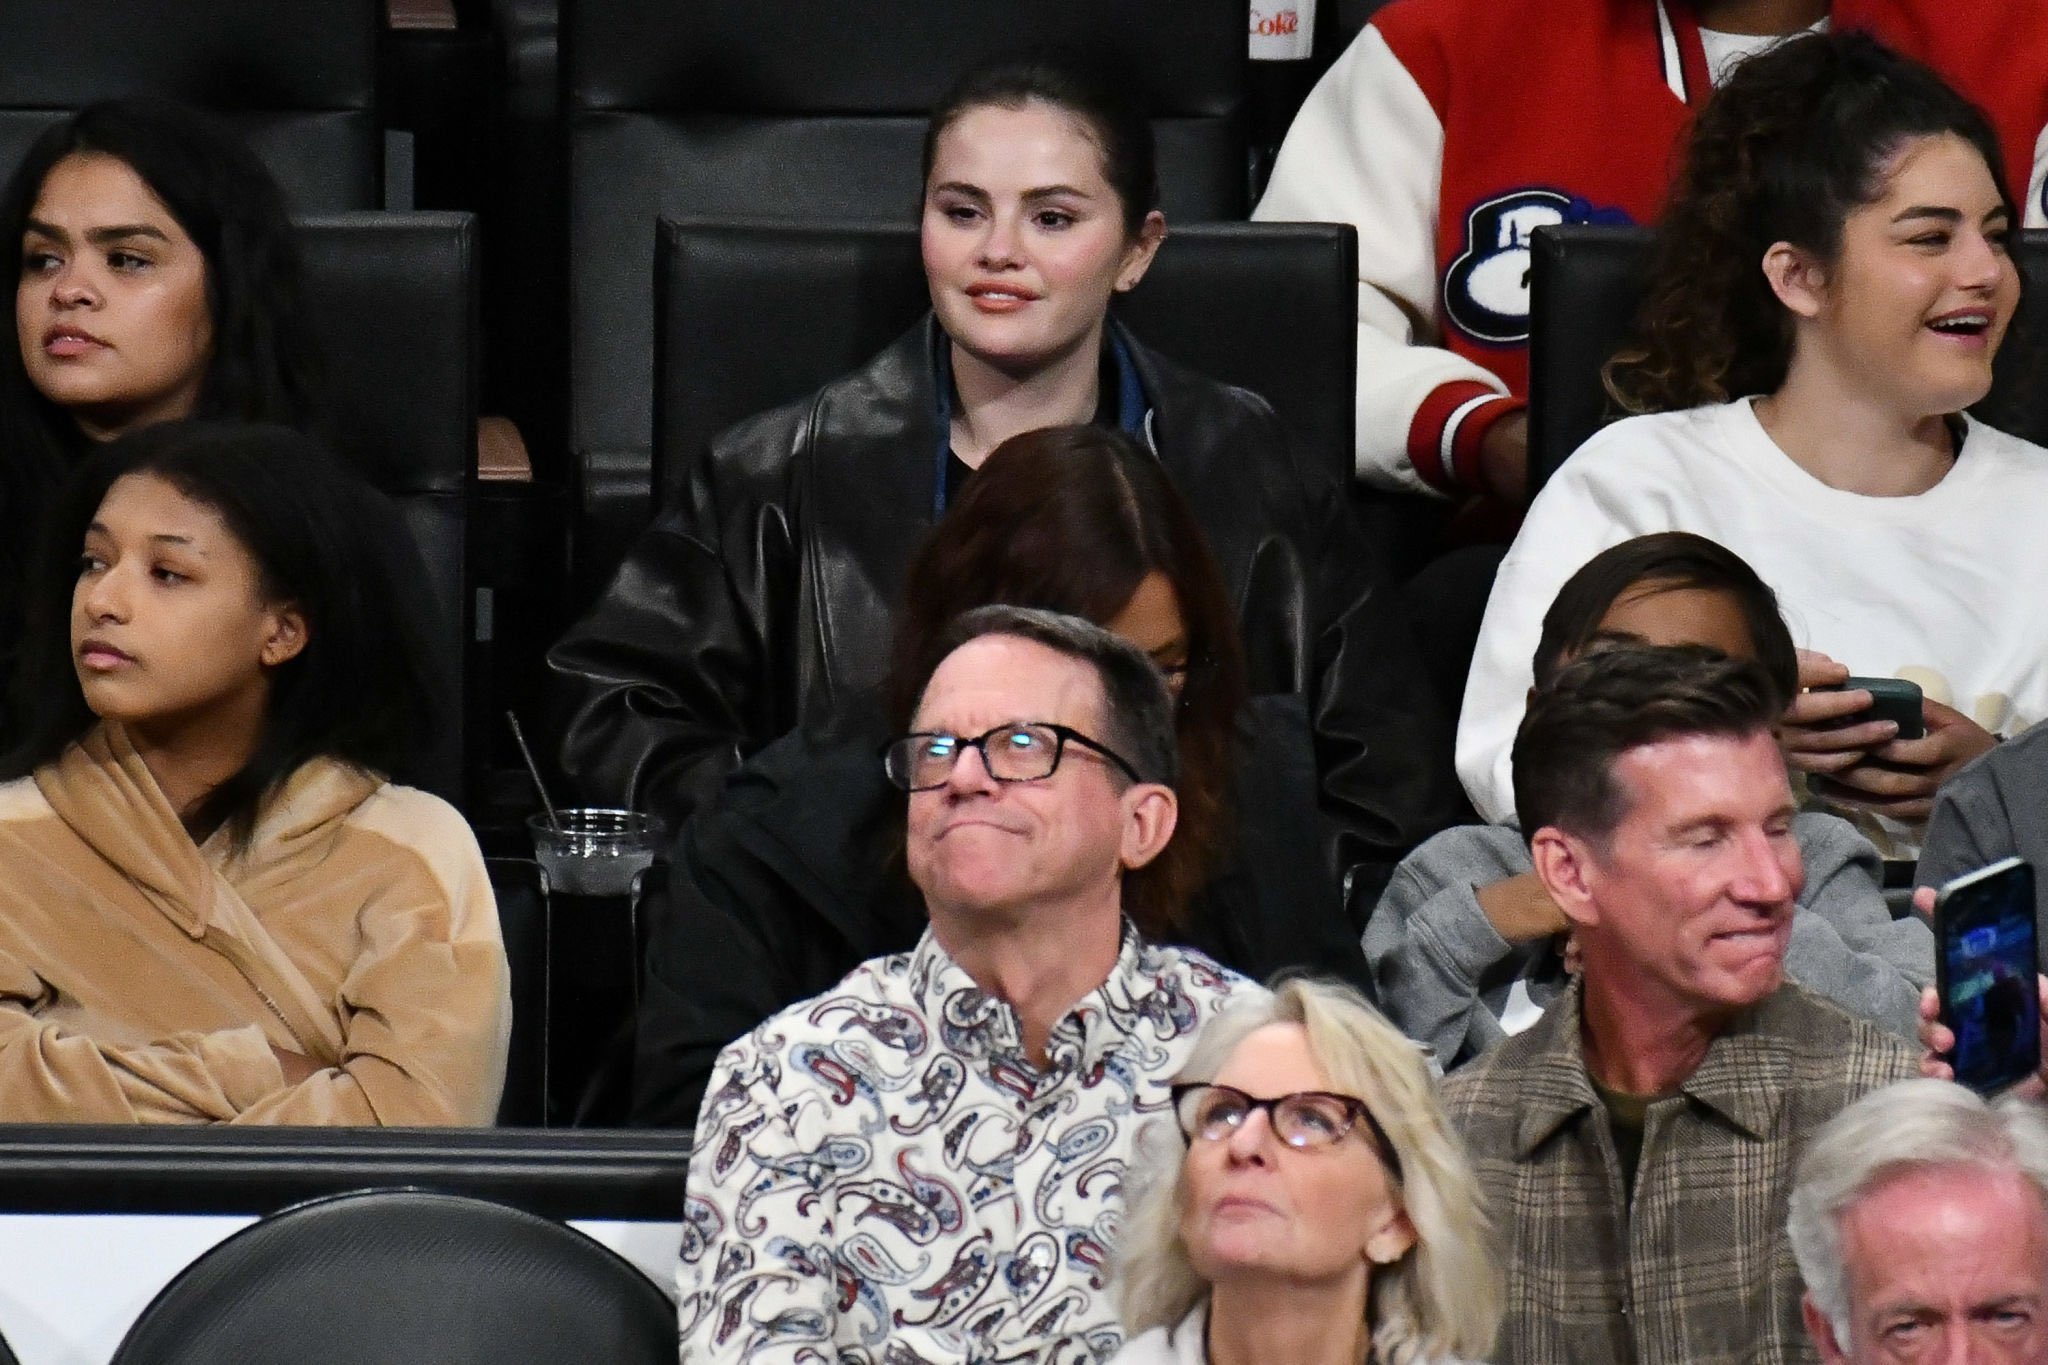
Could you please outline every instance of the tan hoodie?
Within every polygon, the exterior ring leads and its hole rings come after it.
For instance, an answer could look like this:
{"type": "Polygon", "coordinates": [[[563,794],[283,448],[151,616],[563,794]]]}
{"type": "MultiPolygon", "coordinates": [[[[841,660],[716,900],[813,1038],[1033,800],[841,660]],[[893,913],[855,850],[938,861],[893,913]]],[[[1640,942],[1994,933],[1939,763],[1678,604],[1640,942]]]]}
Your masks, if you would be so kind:
{"type": "Polygon", "coordinates": [[[234,1122],[343,1125],[489,1125],[502,1087],[510,1019],[508,973],[493,896],[472,832],[442,800],[322,758],[303,765],[263,810],[246,854],[232,855],[224,832],[195,845],[119,725],[102,725],[31,777],[0,786],[0,1122],[234,1122]],[[272,1047],[304,1055],[325,1069],[288,1087],[272,1047]]]}

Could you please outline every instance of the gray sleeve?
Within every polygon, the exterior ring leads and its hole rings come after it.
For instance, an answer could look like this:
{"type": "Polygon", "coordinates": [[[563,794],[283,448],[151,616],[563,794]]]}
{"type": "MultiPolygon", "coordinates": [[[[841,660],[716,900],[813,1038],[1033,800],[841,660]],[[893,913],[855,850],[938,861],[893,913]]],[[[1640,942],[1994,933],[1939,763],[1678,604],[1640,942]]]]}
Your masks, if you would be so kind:
{"type": "MultiPolygon", "coordinates": [[[[1400,863],[1367,924],[1362,946],[1377,989],[1380,1008],[1405,1034],[1431,1046],[1445,1069],[1496,1044],[1506,1036],[1480,989],[1481,978],[1517,950],[1495,930],[1476,900],[1476,888],[1528,868],[1502,865],[1506,855],[1490,826],[1449,829],[1427,841],[1400,863]]],[[[1519,836],[1508,830],[1508,837],[1519,848],[1519,836]]]]}
{"type": "Polygon", "coordinates": [[[1940,788],[1928,823],[1914,884],[1938,887],[1953,878],[2018,852],[2015,835],[1991,759],[2000,755],[1996,749],[1974,764],[1964,769],[1940,788]]]}
{"type": "Polygon", "coordinates": [[[1914,1040],[1920,990],[1933,981],[1933,934],[1918,917],[1893,918],[1881,892],[1881,862],[1873,845],[1846,822],[1826,814],[1801,814],[1797,828],[1808,877],[1796,912],[1784,963],[1789,977],[1853,1013],[1907,1039],[1914,1040]]]}

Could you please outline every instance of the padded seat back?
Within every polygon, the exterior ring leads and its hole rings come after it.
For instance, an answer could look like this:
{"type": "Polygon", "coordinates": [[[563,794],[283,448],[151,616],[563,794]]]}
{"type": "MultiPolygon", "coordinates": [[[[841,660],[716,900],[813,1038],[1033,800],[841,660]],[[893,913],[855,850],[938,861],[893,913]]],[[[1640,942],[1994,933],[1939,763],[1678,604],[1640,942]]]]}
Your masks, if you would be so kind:
{"type": "Polygon", "coordinates": [[[143,1312],[112,1357],[117,1365],[357,1365],[365,1361],[433,1361],[438,1365],[497,1365],[505,1361],[591,1360],[616,1365],[672,1365],[676,1351],[674,1308],[653,1282],[616,1253],[558,1222],[481,1200],[414,1189],[350,1193],[301,1204],[257,1222],[213,1248],[181,1272],[143,1312]]]}
{"type": "MultiPolygon", "coordinates": [[[[1629,340],[1645,291],[1654,249],[1654,233],[1648,228],[1574,225],[1538,228],[1532,239],[1530,373],[1530,471],[1532,491],[1539,488],[1566,458],[1605,423],[1622,415],[1603,389],[1600,372],[1608,359],[1629,340]]],[[[2038,444],[2048,444],[2048,231],[2031,230],[2016,234],[2011,248],[2022,279],[2022,304],[1995,360],[1992,390],[1972,411],[1981,420],[2038,444]]]]}
{"type": "Polygon", "coordinates": [[[587,474],[647,478],[652,437],[655,224],[660,216],[915,222],[920,192],[918,173],[926,110],[964,70],[986,56],[1028,44],[1065,41],[1086,50],[1119,49],[1143,78],[1158,134],[1164,206],[1178,222],[1242,217],[1246,210],[1245,10],[1232,0],[1043,0],[1025,7],[1002,0],[847,0],[826,6],[787,0],[586,0],[564,6],[563,43],[569,125],[571,440],[587,474]]]}
{"type": "MultiPolygon", "coordinates": [[[[468,588],[468,503],[473,486],[479,352],[474,218],[467,214],[414,212],[346,214],[299,219],[310,308],[322,347],[332,438],[339,453],[394,501],[420,547],[428,573],[420,606],[436,612],[444,675],[460,688],[473,613],[468,588]]],[[[463,788],[463,728],[457,715],[441,748],[429,758],[435,792],[457,800],[463,788]]]]}
{"type": "Polygon", "coordinates": [[[217,111],[244,134],[281,184],[292,207],[301,213],[373,208],[382,203],[382,142],[376,99],[376,52],[384,5],[377,0],[141,0],[8,0],[0,10],[0,46],[13,60],[0,60],[0,176],[11,173],[33,138],[71,112],[99,99],[154,95],[217,111]]]}

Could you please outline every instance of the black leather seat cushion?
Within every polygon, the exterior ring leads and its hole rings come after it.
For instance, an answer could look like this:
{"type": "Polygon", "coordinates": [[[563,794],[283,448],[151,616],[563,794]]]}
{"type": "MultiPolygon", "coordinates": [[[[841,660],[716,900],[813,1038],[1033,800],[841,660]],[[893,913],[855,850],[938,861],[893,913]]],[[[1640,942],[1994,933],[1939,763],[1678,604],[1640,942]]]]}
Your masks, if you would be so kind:
{"type": "Polygon", "coordinates": [[[382,195],[382,139],[377,116],[377,44],[384,9],[381,0],[105,0],[83,8],[74,0],[7,0],[0,23],[0,44],[13,60],[0,61],[0,172],[10,172],[34,136],[68,112],[101,99],[149,94],[220,112],[241,129],[281,182],[294,209],[305,213],[377,207],[382,195]]]}
{"type": "Polygon", "coordinates": [[[506,1207],[460,1196],[408,1189],[348,1194],[296,1206],[243,1230],[190,1264],[143,1312],[112,1357],[116,1365],[366,1365],[370,1362],[433,1361],[440,1365],[497,1365],[505,1361],[586,1360],[635,1365],[674,1361],[674,1310],[657,1286],[617,1254],[562,1224],[506,1207]]]}
{"type": "MultiPolygon", "coordinates": [[[[396,503],[419,545],[426,563],[428,604],[438,614],[442,670],[459,687],[464,674],[469,622],[467,511],[473,481],[478,375],[475,222],[467,213],[348,213],[299,220],[311,311],[321,340],[332,437],[340,453],[396,503]]],[[[453,726],[431,763],[434,791],[452,798],[461,793],[462,742],[460,724],[453,726]]]]}
{"type": "MultiPolygon", "coordinates": [[[[295,212],[318,213],[377,208],[381,202],[382,143],[373,112],[366,109],[225,114],[224,119],[241,133],[281,186],[288,204],[295,212]]],[[[0,176],[10,176],[36,137],[69,115],[65,110],[0,108],[0,176]]]]}
{"type": "Polygon", "coordinates": [[[1245,84],[1245,8],[1232,0],[1033,0],[844,0],[825,6],[802,0],[608,0],[564,6],[564,55],[572,103],[580,109],[624,109],[793,115],[922,114],[965,69],[991,54],[1033,44],[1065,42],[1085,51],[1114,49],[1128,59],[1155,116],[1232,117],[1240,110],[1245,84]]]}

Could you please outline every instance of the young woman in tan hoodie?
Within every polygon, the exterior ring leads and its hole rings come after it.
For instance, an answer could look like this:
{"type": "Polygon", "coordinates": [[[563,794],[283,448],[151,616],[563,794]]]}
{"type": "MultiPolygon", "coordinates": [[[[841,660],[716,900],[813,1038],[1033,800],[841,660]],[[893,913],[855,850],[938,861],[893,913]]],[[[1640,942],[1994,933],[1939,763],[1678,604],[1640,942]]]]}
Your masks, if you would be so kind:
{"type": "Polygon", "coordinates": [[[83,465],[48,523],[49,549],[30,601],[21,697],[31,731],[0,784],[0,1115],[9,1121],[489,1124],[502,1086],[509,1021],[508,977],[493,899],[474,838],[459,815],[436,797],[388,781],[422,745],[438,689],[407,602],[414,598],[391,509],[304,437],[281,427],[196,422],[163,424],[121,438],[83,465]]]}

